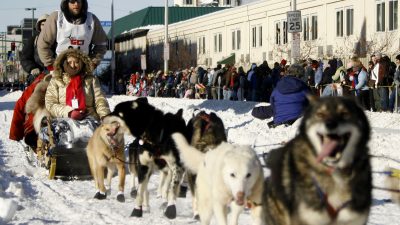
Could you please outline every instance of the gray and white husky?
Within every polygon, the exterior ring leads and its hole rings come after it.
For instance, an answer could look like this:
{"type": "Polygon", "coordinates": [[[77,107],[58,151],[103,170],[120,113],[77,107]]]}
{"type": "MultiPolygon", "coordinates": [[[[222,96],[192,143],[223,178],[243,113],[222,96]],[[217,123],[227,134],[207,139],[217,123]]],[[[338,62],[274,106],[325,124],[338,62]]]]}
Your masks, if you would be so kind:
{"type": "Polygon", "coordinates": [[[266,160],[268,166],[271,170],[271,176],[265,180],[264,201],[264,213],[267,224],[276,225],[359,225],[366,224],[370,209],[372,184],[370,160],[368,153],[367,143],[370,137],[370,129],[368,121],[361,107],[353,99],[338,97],[327,97],[318,99],[310,100],[310,105],[303,117],[297,136],[281,148],[272,151],[266,160]]]}

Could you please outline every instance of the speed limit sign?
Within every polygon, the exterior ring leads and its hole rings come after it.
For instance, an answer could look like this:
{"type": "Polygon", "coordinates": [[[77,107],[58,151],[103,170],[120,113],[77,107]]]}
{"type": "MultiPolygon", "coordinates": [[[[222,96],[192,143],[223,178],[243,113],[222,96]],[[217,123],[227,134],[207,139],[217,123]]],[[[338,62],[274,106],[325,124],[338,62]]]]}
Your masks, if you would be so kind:
{"type": "Polygon", "coordinates": [[[302,32],[301,13],[302,12],[298,10],[296,11],[288,11],[287,14],[287,19],[288,25],[287,30],[288,28],[288,33],[302,32]]]}

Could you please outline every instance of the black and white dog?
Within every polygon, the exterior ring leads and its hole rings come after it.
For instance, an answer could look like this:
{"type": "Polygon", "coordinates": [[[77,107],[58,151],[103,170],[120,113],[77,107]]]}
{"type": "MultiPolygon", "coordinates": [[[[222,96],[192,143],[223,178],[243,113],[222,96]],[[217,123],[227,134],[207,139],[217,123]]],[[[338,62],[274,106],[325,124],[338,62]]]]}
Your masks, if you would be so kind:
{"type": "MultiPolygon", "coordinates": [[[[171,177],[167,194],[168,204],[164,214],[167,218],[172,219],[176,217],[176,208],[175,203],[177,196],[178,189],[184,170],[180,162],[179,153],[171,137],[172,133],[178,132],[186,135],[187,132],[186,123],[182,116],[182,110],[179,110],[176,114],[168,113],[165,114],[160,110],[149,104],[147,98],[139,98],[132,101],[128,101],[117,104],[114,110],[111,114],[120,117],[126,124],[132,135],[139,139],[140,144],[144,146],[143,150],[149,151],[147,155],[159,160],[165,160],[166,166],[170,169],[171,177]]],[[[140,185],[148,183],[149,175],[149,168],[146,169],[146,165],[138,165],[137,169],[139,180],[139,189],[138,195],[134,209],[131,216],[142,217],[142,210],[143,192],[139,191],[144,189],[140,185]]],[[[132,148],[138,148],[134,146],[132,148]]]]}

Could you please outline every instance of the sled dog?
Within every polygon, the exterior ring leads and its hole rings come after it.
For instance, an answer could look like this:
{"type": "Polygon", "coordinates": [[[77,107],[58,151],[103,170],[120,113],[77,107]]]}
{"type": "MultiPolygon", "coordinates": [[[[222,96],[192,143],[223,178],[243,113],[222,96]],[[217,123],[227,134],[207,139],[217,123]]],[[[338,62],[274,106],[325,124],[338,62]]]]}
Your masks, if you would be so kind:
{"type": "MultiPolygon", "coordinates": [[[[130,132],[134,137],[139,138],[141,143],[151,154],[155,160],[165,161],[165,165],[169,170],[171,177],[169,180],[167,195],[168,202],[164,214],[167,218],[172,219],[176,217],[176,201],[178,189],[184,170],[180,162],[179,153],[175,146],[171,137],[171,134],[175,132],[187,133],[186,123],[182,116],[183,112],[182,108],[175,113],[164,113],[160,110],[149,104],[147,98],[137,98],[136,100],[123,102],[116,105],[113,112],[110,114],[120,117],[126,124],[130,132]]],[[[138,193],[135,206],[132,212],[131,216],[138,217],[142,217],[142,193],[138,193]]],[[[143,180],[142,184],[139,181],[139,186],[148,182],[143,180]]],[[[147,175],[145,179],[149,179],[147,175]]],[[[139,190],[144,188],[139,187],[139,190]]],[[[139,177],[143,175],[138,174],[139,177]]]]}
{"type": "Polygon", "coordinates": [[[262,217],[262,200],[263,182],[264,178],[261,164],[255,152],[248,146],[242,146],[234,145],[223,142],[214,149],[204,153],[199,151],[188,143],[183,135],[178,132],[172,135],[180,154],[184,166],[192,172],[197,173],[196,184],[196,193],[197,203],[201,224],[206,225],[210,224],[212,216],[215,215],[218,224],[223,225],[227,224],[227,205],[230,204],[231,209],[230,224],[237,224],[239,215],[246,203],[251,209],[253,224],[263,224],[262,217]]]}
{"type": "Polygon", "coordinates": [[[124,193],[125,179],[125,167],[124,163],[125,159],[124,152],[124,143],[125,123],[118,117],[109,115],[104,118],[102,124],[95,130],[93,135],[89,140],[87,148],[87,153],[90,169],[94,179],[97,190],[94,198],[101,200],[107,197],[106,191],[109,191],[111,186],[111,180],[117,167],[119,180],[119,191],[117,195],[117,200],[121,202],[125,201],[124,193]],[[107,167],[107,186],[109,190],[106,190],[104,183],[104,172],[107,167]]]}
{"type": "Polygon", "coordinates": [[[370,160],[368,153],[367,143],[370,137],[370,128],[367,118],[362,109],[353,99],[341,97],[326,97],[318,99],[310,99],[310,106],[306,109],[297,135],[284,146],[269,153],[266,160],[266,164],[271,170],[271,176],[264,182],[264,211],[266,224],[277,225],[338,225],[342,224],[361,225],[366,224],[370,209],[372,184],[370,160]]]}
{"type": "Polygon", "coordinates": [[[51,75],[46,75],[36,86],[32,94],[29,98],[25,106],[25,110],[27,114],[31,113],[35,116],[33,118],[33,123],[35,131],[38,134],[40,131],[42,119],[45,117],[50,117],[50,114],[45,107],[45,95],[48,84],[52,77],[51,75]]]}
{"type": "Polygon", "coordinates": [[[138,217],[142,217],[142,211],[150,212],[149,199],[148,200],[149,194],[148,189],[147,189],[150,177],[154,171],[160,171],[160,182],[158,186],[157,192],[157,196],[162,198],[165,204],[167,201],[167,193],[171,177],[171,171],[166,164],[165,160],[159,158],[152,150],[152,146],[146,143],[142,142],[140,138],[136,138],[129,146],[129,164],[128,168],[132,176],[132,182],[131,197],[136,198],[137,205],[141,206],[134,216],[138,217]],[[136,177],[138,181],[138,185],[136,188],[136,177]]]}
{"type": "MultiPolygon", "coordinates": [[[[190,144],[200,151],[204,153],[211,149],[215,148],[217,146],[221,143],[227,141],[224,125],[221,119],[213,112],[207,113],[204,111],[200,111],[191,118],[188,123],[188,135],[190,138],[190,144]]],[[[194,218],[199,219],[198,212],[196,206],[195,184],[196,176],[193,172],[187,171],[186,174],[188,183],[191,191],[193,203],[193,210],[194,218]]]]}

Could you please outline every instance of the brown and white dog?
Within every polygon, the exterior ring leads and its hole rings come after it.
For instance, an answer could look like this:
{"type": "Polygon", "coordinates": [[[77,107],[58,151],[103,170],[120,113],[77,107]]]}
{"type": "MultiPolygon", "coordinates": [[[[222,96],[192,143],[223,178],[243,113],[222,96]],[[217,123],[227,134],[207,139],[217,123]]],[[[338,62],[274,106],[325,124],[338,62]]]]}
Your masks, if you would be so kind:
{"type": "Polygon", "coordinates": [[[113,116],[106,116],[103,120],[102,124],[95,130],[93,135],[90,139],[87,148],[87,154],[91,172],[94,178],[95,184],[97,191],[94,198],[101,200],[106,198],[106,187],[104,184],[104,172],[107,167],[107,184],[109,191],[111,186],[111,180],[116,168],[118,169],[119,181],[119,191],[117,195],[117,200],[121,202],[125,201],[124,193],[125,179],[126,174],[125,169],[124,142],[125,124],[119,117],[113,116]]]}

